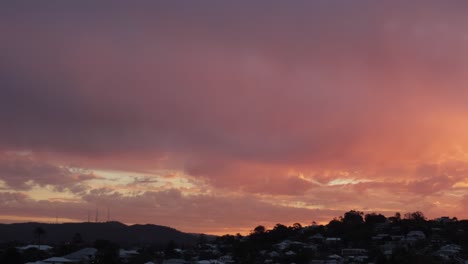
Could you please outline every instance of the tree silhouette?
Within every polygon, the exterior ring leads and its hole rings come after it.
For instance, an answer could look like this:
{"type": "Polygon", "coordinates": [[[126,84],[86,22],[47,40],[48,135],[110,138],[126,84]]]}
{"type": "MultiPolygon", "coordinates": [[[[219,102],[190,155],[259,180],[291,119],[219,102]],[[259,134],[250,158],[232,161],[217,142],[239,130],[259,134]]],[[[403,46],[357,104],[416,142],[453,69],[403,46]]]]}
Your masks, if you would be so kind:
{"type": "Polygon", "coordinates": [[[93,263],[98,264],[117,264],[121,263],[120,259],[119,258],[119,245],[107,240],[96,240],[94,244],[94,247],[98,250],[96,253],[93,263]]]}
{"type": "Polygon", "coordinates": [[[401,214],[398,212],[396,212],[395,215],[395,219],[398,221],[402,220],[401,219],[401,214]]]}
{"type": "Polygon", "coordinates": [[[264,226],[260,225],[256,227],[255,227],[252,233],[255,234],[262,234],[266,232],[266,228],[264,226]]]}
{"type": "Polygon", "coordinates": [[[350,211],[345,213],[343,219],[342,217],[342,222],[346,224],[360,224],[364,222],[363,217],[364,213],[360,211],[352,210],[350,211]]]}
{"type": "Polygon", "coordinates": [[[270,231],[271,237],[272,237],[274,241],[280,241],[286,239],[290,233],[290,229],[286,226],[281,224],[276,224],[272,230],[270,231]]]}
{"type": "Polygon", "coordinates": [[[9,249],[8,247],[4,253],[0,255],[0,263],[11,264],[20,264],[25,262],[23,260],[22,262],[22,257],[20,253],[14,247],[10,247],[9,249]]]}
{"type": "Polygon", "coordinates": [[[299,223],[295,223],[292,225],[292,229],[294,230],[298,230],[302,229],[302,225],[299,223]]]}
{"type": "Polygon", "coordinates": [[[72,244],[78,245],[83,243],[83,241],[82,237],[80,233],[75,233],[73,237],[72,238],[72,244]]]}
{"type": "Polygon", "coordinates": [[[410,220],[412,220],[416,222],[422,222],[426,221],[426,218],[422,212],[418,211],[414,212],[405,214],[405,219],[410,220]]]}
{"type": "Polygon", "coordinates": [[[401,214],[398,212],[396,212],[394,216],[388,218],[391,223],[396,224],[401,222],[401,214]]]}
{"type": "Polygon", "coordinates": [[[41,245],[41,239],[46,233],[46,232],[43,228],[39,226],[34,229],[34,235],[38,242],[39,246],[41,245]]]}
{"type": "Polygon", "coordinates": [[[382,214],[370,213],[365,215],[365,220],[366,224],[371,224],[384,223],[386,221],[386,217],[383,215],[382,214]]]}

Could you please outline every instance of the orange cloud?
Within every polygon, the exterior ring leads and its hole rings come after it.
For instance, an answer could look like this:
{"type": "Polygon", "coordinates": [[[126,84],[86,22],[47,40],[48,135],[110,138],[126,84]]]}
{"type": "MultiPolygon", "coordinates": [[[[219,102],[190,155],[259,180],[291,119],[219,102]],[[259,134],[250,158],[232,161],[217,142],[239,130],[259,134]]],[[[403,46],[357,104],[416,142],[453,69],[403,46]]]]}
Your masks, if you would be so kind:
{"type": "Polygon", "coordinates": [[[463,204],[467,183],[468,140],[466,72],[468,68],[466,3],[445,3],[430,0],[421,5],[402,1],[346,3],[319,1],[304,3],[274,2],[267,6],[259,3],[205,3],[185,8],[176,3],[119,3],[110,8],[98,5],[92,9],[79,3],[53,3],[54,8],[2,3],[0,10],[0,31],[4,40],[0,45],[0,152],[0,171],[3,215],[23,217],[48,217],[46,207],[59,206],[68,219],[81,219],[82,210],[106,203],[118,207],[122,221],[172,223],[168,219],[177,219],[176,226],[186,230],[216,232],[242,230],[262,223],[317,220],[335,216],[352,209],[386,212],[420,210],[431,216],[450,213],[464,218],[463,204]],[[55,198],[77,199],[73,203],[55,198]],[[232,213],[218,208],[232,208],[232,213]],[[156,207],[160,213],[149,212],[156,207]]]}

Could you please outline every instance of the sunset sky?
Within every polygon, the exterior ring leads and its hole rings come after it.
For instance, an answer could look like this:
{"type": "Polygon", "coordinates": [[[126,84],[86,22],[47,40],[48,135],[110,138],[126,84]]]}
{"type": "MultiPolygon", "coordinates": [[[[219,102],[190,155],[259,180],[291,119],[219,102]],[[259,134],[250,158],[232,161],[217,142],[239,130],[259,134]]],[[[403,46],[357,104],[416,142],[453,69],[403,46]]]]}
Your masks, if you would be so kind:
{"type": "Polygon", "coordinates": [[[468,218],[468,15],[468,0],[381,1],[301,0],[293,1],[5,1],[0,4],[0,223],[32,221],[55,222],[87,221],[89,210],[93,221],[98,208],[100,221],[105,221],[108,207],[113,221],[167,225],[188,232],[202,232],[214,234],[247,233],[258,225],[326,222],[352,209],[392,215],[396,212],[422,211],[430,218],[444,216],[468,218]]]}

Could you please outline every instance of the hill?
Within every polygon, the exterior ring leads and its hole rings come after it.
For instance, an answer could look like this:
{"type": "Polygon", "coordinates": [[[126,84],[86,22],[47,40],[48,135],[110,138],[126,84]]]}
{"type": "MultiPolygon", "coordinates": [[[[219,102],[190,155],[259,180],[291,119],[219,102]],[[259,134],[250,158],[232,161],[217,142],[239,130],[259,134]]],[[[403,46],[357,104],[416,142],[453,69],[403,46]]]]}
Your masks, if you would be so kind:
{"type": "Polygon", "coordinates": [[[57,243],[70,242],[75,235],[79,232],[84,242],[93,242],[100,239],[113,241],[122,245],[143,244],[164,244],[173,241],[178,244],[193,245],[198,240],[198,234],[193,234],[185,233],[169,227],[149,224],[143,225],[128,225],[118,222],[94,223],[73,223],[53,224],[37,223],[32,222],[28,223],[0,224],[0,242],[5,242],[14,241],[26,243],[36,243],[34,233],[35,228],[42,227],[46,233],[43,239],[43,243],[57,243]]]}

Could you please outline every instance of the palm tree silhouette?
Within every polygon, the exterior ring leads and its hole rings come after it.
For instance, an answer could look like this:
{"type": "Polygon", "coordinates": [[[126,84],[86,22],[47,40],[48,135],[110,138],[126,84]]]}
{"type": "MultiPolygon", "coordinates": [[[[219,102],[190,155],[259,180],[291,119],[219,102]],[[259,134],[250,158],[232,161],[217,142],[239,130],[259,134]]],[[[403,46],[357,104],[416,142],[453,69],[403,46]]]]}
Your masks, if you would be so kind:
{"type": "Polygon", "coordinates": [[[39,226],[34,229],[34,234],[38,241],[39,246],[39,250],[40,250],[41,244],[41,237],[43,237],[44,236],[46,232],[43,228],[39,226]]]}

